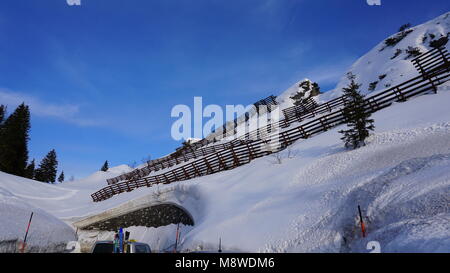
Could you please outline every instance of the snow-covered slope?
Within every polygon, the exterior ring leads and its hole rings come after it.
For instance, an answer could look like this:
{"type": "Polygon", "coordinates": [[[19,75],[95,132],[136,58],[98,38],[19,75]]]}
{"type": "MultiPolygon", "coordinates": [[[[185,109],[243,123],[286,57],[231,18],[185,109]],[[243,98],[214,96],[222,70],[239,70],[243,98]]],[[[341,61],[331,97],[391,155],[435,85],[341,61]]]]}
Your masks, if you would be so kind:
{"type": "MultiPolygon", "coordinates": [[[[450,32],[450,11],[439,17],[417,26],[405,30],[406,36],[393,46],[386,46],[385,40],[382,41],[366,54],[358,59],[343,75],[336,88],[322,94],[317,100],[324,102],[342,95],[342,88],[348,85],[347,73],[352,72],[356,77],[356,81],[361,84],[361,93],[367,94],[381,90],[393,86],[418,75],[418,73],[411,61],[412,57],[408,57],[407,51],[408,47],[419,48],[421,52],[425,52],[431,49],[430,43],[444,37],[448,36],[450,32]],[[371,83],[377,83],[372,85],[373,89],[371,91],[371,83]]],[[[298,90],[298,85],[301,81],[296,83],[279,95],[277,99],[280,103],[282,109],[293,105],[289,97],[298,90]]],[[[400,33],[396,33],[390,37],[396,37],[400,33]]],[[[449,49],[449,43],[445,46],[449,49]]]]}
{"type": "MultiPolygon", "coordinates": [[[[196,226],[181,228],[183,250],[204,249],[216,250],[219,236],[225,250],[272,252],[315,252],[364,251],[368,241],[375,240],[381,243],[382,251],[397,252],[448,252],[450,248],[450,213],[448,208],[450,192],[450,94],[447,85],[442,87],[436,95],[425,95],[404,103],[399,103],[374,114],[376,129],[367,146],[354,151],[345,151],[336,128],[308,140],[299,140],[290,150],[281,152],[281,164],[273,157],[261,158],[236,169],[173,184],[144,188],[121,194],[99,203],[93,203],[90,199],[91,192],[106,185],[104,179],[125,171],[124,166],[106,173],[97,173],[83,180],[53,186],[1,174],[0,186],[8,190],[8,194],[19,200],[40,208],[68,222],[73,221],[78,217],[97,213],[143,197],[176,203],[186,208],[194,218],[196,226]],[[367,222],[368,238],[361,238],[357,221],[357,204],[362,207],[367,222]],[[424,113],[416,112],[417,105],[430,110],[424,113]]],[[[167,248],[174,240],[174,226],[157,228],[131,227],[132,237],[149,242],[155,250],[167,248]]],[[[111,234],[106,234],[102,239],[110,238],[111,234]]]]}
{"type": "MultiPolygon", "coordinates": [[[[52,185],[0,172],[0,242],[19,240],[23,240],[28,222],[31,212],[34,213],[27,240],[29,249],[34,252],[60,251],[64,249],[67,242],[75,240],[76,238],[75,230],[66,223],[62,221],[66,216],[70,217],[75,216],[83,216],[87,213],[92,213],[90,196],[89,192],[93,192],[105,184],[105,179],[130,170],[128,166],[122,165],[111,169],[107,172],[97,172],[87,178],[72,182],[67,182],[62,185],[52,185]]],[[[3,250],[0,243],[0,252],[3,250]]],[[[3,248],[12,246],[4,246],[3,248]]]]}
{"type": "MultiPolygon", "coordinates": [[[[62,195],[59,189],[55,187],[27,179],[21,178],[15,176],[0,172],[0,252],[5,252],[18,251],[20,247],[18,242],[23,240],[31,213],[34,213],[27,240],[27,250],[34,252],[47,252],[64,251],[67,242],[76,240],[75,232],[72,228],[62,221],[45,211],[30,204],[23,199],[29,198],[40,199],[41,201],[50,200],[56,201],[62,195]]],[[[58,206],[54,201],[52,204],[58,206]]]]}
{"type": "MultiPolygon", "coordinates": [[[[386,46],[385,40],[382,41],[366,54],[357,60],[346,73],[351,72],[356,76],[356,81],[361,84],[361,91],[366,94],[387,88],[393,86],[417,75],[417,71],[410,60],[414,58],[407,53],[408,47],[419,48],[422,53],[432,49],[430,43],[450,34],[450,12],[447,13],[425,23],[406,30],[407,35],[394,46],[386,46]],[[370,85],[376,81],[376,86],[371,92],[370,85]],[[401,52],[398,56],[396,52],[401,52]]],[[[342,88],[348,84],[348,80],[345,73],[335,89],[322,95],[320,101],[326,101],[336,97],[342,95],[342,88]]],[[[399,33],[396,33],[389,38],[399,35],[399,33]]],[[[447,43],[447,50],[450,45],[447,43]]]]}

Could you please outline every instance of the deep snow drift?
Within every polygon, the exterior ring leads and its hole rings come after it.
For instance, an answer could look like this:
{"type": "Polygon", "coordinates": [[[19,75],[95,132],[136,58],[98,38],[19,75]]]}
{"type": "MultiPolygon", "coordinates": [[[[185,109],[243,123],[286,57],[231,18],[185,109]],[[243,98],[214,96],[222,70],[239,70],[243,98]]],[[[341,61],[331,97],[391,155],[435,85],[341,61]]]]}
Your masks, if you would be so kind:
{"type": "Polygon", "coordinates": [[[0,172],[0,215],[1,219],[0,230],[0,252],[18,252],[20,248],[19,241],[23,241],[28,222],[32,212],[34,213],[29,234],[27,238],[27,250],[33,252],[61,252],[65,250],[67,242],[76,240],[75,233],[72,228],[65,223],[41,209],[33,206],[23,199],[32,198],[38,199],[40,195],[45,200],[55,198],[54,201],[58,200],[58,197],[51,197],[48,195],[42,195],[36,194],[35,189],[39,189],[40,191],[59,195],[58,193],[53,190],[53,186],[48,185],[44,185],[35,181],[22,178],[0,172]],[[15,190],[19,188],[25,188],[28,195],[22,194],[15,190]]]}

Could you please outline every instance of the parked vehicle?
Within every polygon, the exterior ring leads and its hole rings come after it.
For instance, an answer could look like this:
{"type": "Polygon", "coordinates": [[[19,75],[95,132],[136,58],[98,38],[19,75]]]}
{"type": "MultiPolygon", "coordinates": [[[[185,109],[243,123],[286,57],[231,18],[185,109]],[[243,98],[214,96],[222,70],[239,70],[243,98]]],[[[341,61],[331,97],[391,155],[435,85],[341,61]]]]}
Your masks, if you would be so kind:
{"type": "MultiPolygon", "coordinates": [[[[124,253],[151,253],[151,249],[149,245],[145,243],[137,242],[133,240],[129,240],[131,241],[126,241],[124,244],[124,253]]],[[[114,253],[114,241],[97,241],[94,245],[91,252],[94,253],[114,253]]]]}

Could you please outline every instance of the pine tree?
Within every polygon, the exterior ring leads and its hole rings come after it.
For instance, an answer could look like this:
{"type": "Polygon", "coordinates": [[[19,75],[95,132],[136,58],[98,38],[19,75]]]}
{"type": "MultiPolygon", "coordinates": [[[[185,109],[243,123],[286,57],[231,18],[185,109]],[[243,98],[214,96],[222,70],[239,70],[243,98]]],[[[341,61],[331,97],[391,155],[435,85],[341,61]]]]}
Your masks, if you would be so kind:
{"type": "Polygon", "coordinates": [[[25,174],[24,177],[31,179],[33,179],[35,174],[35,159],[33,159],[30,164],[28,164],[25,170],[25,174]]]}
{"type": "Polygon", "coordinates": [[[399,28],[398,32],[399,31],[400,32],[405,31],[405,30],[410,28],[411,26],[411,24],[409,23],[407,23],[403,25],[399,28]]]}
{"type": "Polygon", "coordinates": [[[0,127],[1,127],[5,118],[6,114],[6,106],[2,105],[0,105],[0,127]]]}
{"type": "Polygon", "coordinates": [[[347,123],[348,130],[342,130],[338,132],[344,135],[340,140],[343,140],[346,148],[350,148],[355,149],[365,145],[365,140],[369,135],[369,130],[374,130],[373,119],[368,118],[372,115],[365,111],[364,105],[365,103],[364,96],[359,93],[359,89],[361,85],[355,82],[355,76],[351,73],[349,73],[348,76],[350,83],[347,87],[343,88],[344,94],[348,100],[343,110],[343,113],[347,123]]]}
{"type": "Polygon", "coordinates": [[[64,174],[64,173],[63,170],[58,178],[58,182],[60,182],[60,183],[64,182],[65,179],[64,174]]]}
{"type": "Polygon", "coordinates": [[[56,153],[54,149],[53,149],[43,158],[40,164],[38,169],[35,172],[35,179],[42,182],[52,183],[55,182],[57,173],[57,165],[58,165],[56,153]]]}
{"type": "Polygon", "coordinates": [[[101,168],[101,171],[105,172],[109,169],[109,165],[107,159],[101,168]]]}
{"type": "MultiPolygon", "coordinates": [[[[28,147],[30,124],[30,116],[29,107],[23,103],[16,108],[16,109],[3,123],[1,127],[0,146],[0,170],[12,174],[20,176],[24,176],[28,160],[28,147]]],[[[4,111],[5,107],[2,107],[2,119],[4,119],[4,111]]]]}
{"type": "MultiPolygon", "coordinates": [[[[4,120],[6,116],[6,106],[2,105],[0,105],[0,153],[2,150],[2,148],[4,144],[3,139],[3,126],[4,120]]],[[[0,163],[0,171],[4,170],[3,169],[1,162],[0,163]]]]}
{"type": "Polygon", "coordinates": [[[298,90],[293,96],[289,97],[293,100],[293,104],[297,106],[306,103],[309,98],[316,96],[320,94],[321,94],[319,85],[315,82],[311,82],[310,80],[305,80],[300,83],[298,87],[300,88],[298,90]],[[307,96],[306,92],[309,92],[309,95],[307,96]]]}

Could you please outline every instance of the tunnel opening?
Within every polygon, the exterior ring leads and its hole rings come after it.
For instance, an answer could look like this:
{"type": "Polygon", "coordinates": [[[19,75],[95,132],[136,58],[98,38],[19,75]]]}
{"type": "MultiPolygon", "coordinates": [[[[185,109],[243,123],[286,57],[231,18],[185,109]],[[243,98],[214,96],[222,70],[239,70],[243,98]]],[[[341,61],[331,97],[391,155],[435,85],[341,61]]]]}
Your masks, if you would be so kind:
{"type": "Polygon", "coordinates": [[[120,228],[125,228],[133,226],[157,227],[180,223],[186,225],[194,226],[194,220],[188,211],[178,205],[166,203],[143,208],[118,216],[94,223],[84,227],[81,229],[88,230],[116,231],[120,228]]]}

